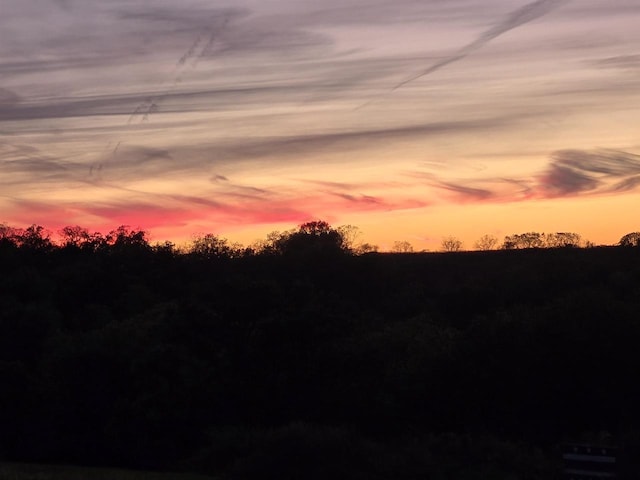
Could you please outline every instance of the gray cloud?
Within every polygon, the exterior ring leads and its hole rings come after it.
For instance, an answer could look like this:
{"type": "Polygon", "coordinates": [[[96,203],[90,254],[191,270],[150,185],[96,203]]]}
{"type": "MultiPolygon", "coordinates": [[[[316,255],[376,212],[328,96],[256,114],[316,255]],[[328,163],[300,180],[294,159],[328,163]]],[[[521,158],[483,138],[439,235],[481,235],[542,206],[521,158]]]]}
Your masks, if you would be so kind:
{"type": "Polygon", "coordinates": [[[633,69],[634,70],[640,68],[640,55],[620,55],[616,56],[604,58],[591,62],[591,64],[597,67],[606,68],[629,69],[633,69]]]}
{"type": "Polygon", "coordinates": [[[98,180],[106,180],[113,182],[130,181],[176,174],[189,171],[201,167],[200,161],[192,156],[185,155],[178,161],[170,150],[134,145],[127,145],[120,142],[89,167],[88,178],[98,180]]]}
{"type": "MultiPolygon", "coordinates": [[[[274,163],[287,163],[293,160],[299,165],[312,164],[319,155],[324,155],[324,162],[343,162],[343,152],[378,148],[400,142],[422,142],[445,135],[458,135],[502,128],[511,128],[523,119],[510,116],[491,118],[479,118],[475,120],[402,125],[392,127],[366,128],[342,131],[333,131],[292,135],[279,135],[249,138],[243,137],[218,138],[212,143],[197,142],[192,145],[173,144],[169,147],[161,148],[136,144],[136,136],[128,137],[124,129],[121,136],[111,135],[112,141],[106,144],[91,164],[81,164],[68,160],[55,159],[34,147],[21,146],[4,149],[4,158],[18,160],[32,160],[11,165],[11,172],[21,171],[25,174],[15,178],[13,182],[25,182],[36,183],[40,180],[67,182],[110,182],[125,185],[131,181],[182,176],[195,173],[214,176],[214,183],[221,183],[220,168],[225,166],[225,178],[229,178],[228,172],[259,164],[266,159],[270,161],[259,168],[267,168],[274,163]]],[[[235,191],[236,195],[251,195],[264,193],[258,190],[250,190],[235,191]]],[[[322,185],[334,190],[337,185],[322,185]]],[[[5,165],[5,172],[9,173],[9,165],[5,165]]]]}
{"type": "Polygon", "coordinates": [[[45,153],[33,146],[20,144],[0,143],[0,185],[12,191],[17,187],[23,192],[40,184],[60,183],[65,181],[79,178],[85,167],[75,162],[68,160],[59,159],[45,153]]]}
{"type": "Polygon", "coordinates": [[[268,137],[229,142],[220,142],[216,151],[215,158],[221,161],[227,161],[235,159],[258,159],[266,157],[274,157],[282,159],[295,158],[299,162],[303,162],[312,155],[325,154],[388,145],[394,142],[409,140],[422,141],[431,136],[454,134],[459,135],[470,132],[479,132],[499,128],[510,128],[523,118],[508,116],[502,117],[492,117],[470,120],[403,125],[394,127],[363,129],[349,131],[316,133],[304,135],[268,137]]]}
{"type": "Polygon", "coordinates": [[[583,192],[608,190],[619,191],[626,191],[634,189],[638,184],[636,177],[640,172],[640,156],[622,151],[601,149],[594,151],[572,150],[565,150],[554,153],[549,168],[542,177],[542,188],[551,195],[569,195],[583,192]],[[611,185],[614,180],[615,184],[611,185]]]}
{"type": "Polygon", "coordinates": [[[426,180],[427,185],[455,193],[459,201],[518,201],[533,198],[552,198],[627,192],[640,188],[640,156],[623,151],[602,149],[593,151],[575,150],[564,150],[552,153],[547,169],[532,177],[512,178],[478,178],[467,181],[446,180],[432,173],[420,172],[410,172],[409,176],[426,180]]]}
{"type": "Polygon", "coordinates": [[[303,24],[310,25],[388,25],[392,23],[408,23],[421,22],[428,19],[445,19],[450,22],[454,19],[465,19],[471,6],[467,0],[450,0],[446,2],[429,2],[410,0],[398,0],[392,4],[384,2],[368,4],[365,6],[359,3],[350,5],[349,2],[336,2],[333,6],[329,2],[325,2],[326,7],[312,10],[302,17],[303,24]]]}
{"type": "Polygon", "coordinates": [[[471,200],[487,200],[494,197],[494,193],[489,190],[482,188],[478,188],[450,182],[438,182],[437,186],[443,189],[453,192],[463,198],[471,200]]]}
{"type": "Polygon", "coordinates": [[[598,180],[579,170],[561,166],[553,163],[549,168],[541,177],[540,188],[544,192],[544,196],[554,197],[572,195],[583,192],[595,190],[600,184],[598,180]]]}
{"type": "Polygon", "coordinates": [[[65,11],[69,11],[73,8],[72,1],[73,0],[54,0],[54,3],[58,5],[59,7],[65,11]]]}
{"type": "Polygon", "coordinates": [[[183,8],[176,6],[159,6],[147,5],[143,7],[135,5],[116,7],[113,14],[117,20],[130,21],[137,25],[144,24],[150,25],[157,24],[162,28],[170,27],[175,31],[183,30],[192,32],[198,28],[206,28],[217,22],[246,17],[250,13],[248,9],[230,7],[224,8],[193,8],[183,8]]]}
{"type": "Polygon", "coordinates": [[[207,198],[199,197],[195,196],[181,195],[177,195],[173,194],[171,195],[162,195],[163,198],[169,199],[187,205],[196,205],[215,208],[219,208],[223,206],[223,203],[207,198]]]}
{"type": "Polygon", "coordinates": [[[306,183],[311,184],[332,189],[349,191],[355,188],[359,188],[360,186],[352,183],[327,181],[313,180],[303,179],[305,180],[300,180],[306,183]]]}
{"type": "MultiPolygon", "coordinates": [[[[475,182],[467,181],[445,180],[434,174],[420,171],[407,172],[407,176],[420,179],[429,187],[454,193],[456,198],[460,201],[479,201],[488,200],[498,195],[487,187],[470,186],[470,184],[475,182]]],[[[483,181],[478,182],[483,184],[483,181]]]]}
{"type": "MultiPolygon", "coordinates": [[[[28,102],[20,102],[21,98],[16,92],[0,89],[0,103],[4,106],[0,111],[0,122],[98,116],[121,116],[129,118],[128,123],[140,123],[147,114],[146,120],[164,113],[212,112],[291,103],[325,102],[332,99],[347,98],[364,83],[376,78],[383,78],[416,60],[411,58],[395,59],[364,59],[356,61],[352,59],[326,58],[307,63],[304,70],[294,70],[284,79],[277,82],[253,82],[249,85],[228,85],[204,89],[186,85],[175,84],[171,79],[135,92],[86,94],[79,96],[57,95],[32,99],[28,102]]],[[[53,72],[67,69],[67,61],[54,62],[43,66],[40,62],[19,64],[20,69],[38,71],[43,67],[53,72]]],[[[255,65],[246,71],[247,76],[267,74],[274,68],[255,65]]],[[[95,58],[92,64],[86,68],[105,68],[95,58]]],[[[88,60],[76,59],[80,64],[88,60]]],[[[230,72],[217,74],[223,77],[230,72]]]]}
{"type": "Polygon", "coordinates": [[[640,175],[627,178],[617,183],[612,187],[612,191],[617,192],[625,192],[634,190],[640,187],[640,175]]]}
{"type": "Polygon", "coordinates": [[[618,0],[615,5],[608,3],[604,3],[598,0],[590,1],[581,0],[573,3],[570,10],[573,17],[582,18],[580,17],[591,18],[600,18],[612,16],[626,16],[640,13],[640,6],[636,0],[618,0]]]}
{"type": "Polygon", "coordinates": [[[552,158],[555,165],[564,166],[577,170],[602,174],[609,176],[618,177],[630,174],[640,173],[640,156],[623,151],[603,149],[595,151],[571,150],[564,150],[553,154],[552,158]]]}
{"type": "Polygon", "coordinates": [[[345,193],[336,192],[332,192],[332,194],[349,202],[359,204],[369,204],[380,205],[384,203],[381,199],[374,196],[366,195],[362,194],[358,195],[354,195],[345,193]]]}
{"type": "Polygon", "coordinates": [[[43,59],[33,59],[29,58],[17,59],[9,61],[0,61],[0,68],[5,75],[44,74],[59,71],[73,71],[79,69],[104,68],[108,66],[112,66],[122,62],[122,56],[114,54],[110,56],[106,55],[97,57],[92,55],[82,56],[77,56],[69,58],[43,59]]]}
{"type": "Polygon", "coordinates": [[[17,103],[21,100],[20,96],[14,92],[8,89],[0,88],[0,105],[3,109],[9,106],[17,103]]]}
{"type": "Polygon", "coordinates": [[[42,159],[30,158],[32,159],[8,160],[2,161],[0,168],[8,174],[21,173],[27,173],[31,174],[36,172],[42,175],[67,172],[69,169],[58,161],[50,159],[42,159]]]}

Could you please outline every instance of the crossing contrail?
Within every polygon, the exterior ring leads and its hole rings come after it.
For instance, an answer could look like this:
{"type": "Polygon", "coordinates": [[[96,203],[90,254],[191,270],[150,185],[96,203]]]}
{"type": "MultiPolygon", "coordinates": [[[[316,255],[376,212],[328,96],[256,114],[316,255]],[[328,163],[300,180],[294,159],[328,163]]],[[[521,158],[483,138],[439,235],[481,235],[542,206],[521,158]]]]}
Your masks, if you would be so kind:
{"type": "Polygon", "coordinates": [[[481,34],[477,39],[463,47],[455,53],[448,57],[435,63],[425,70],[414,75],[395,85],[392,89],[393,91],[417,79],[430,74],[440,69],[445,66],[460,60],[479,49],[495,38],[509,31],[543,16],[567,1],[569,0],[538,0],[524,6],[508,15],[502,22],[481,34]]]}
{"type": "Polygon", "coordinates": [[[182,81],[183,76],[189,71],[196,68],[200,59],[206,55],[210,50],[222,31],[225,30],[230,20],[230,15],[225,15],[222,20],[215,25],[211,25],[207,27],[198,35],[190,46],[180,57],[176,62],[168,81],[163,81],[160,86],[162,87],[168,83],[168,87],[163,89],[162,92],[140,103],[130,115],[127,121],[127,126],[133,122],[142,123],[148,121],[150,115],[158,111],[159,103],[167,97],[171,95],[182,81]]]}
{"type": "MultiPolygon", "coordinates": [[[[481,34],[474,40],[447,57],[438,61],[422,71],[412,75],[391,88],[388,93],[390,93],[420,78],[431,74],[448,65],[463,59],[472,53],[478,50],[494,39],[509,31],[539,18],[545,15],[570,0],[536,0],[510,13],[499,23],[481,34]]],[[[368,105],[370,101],[358,107],[358,109],[368,105]]]]}
{"type": "MultiPolygon", "coordinates": [[[[182,81],[183,77],[189,70],[193,70],[197,67],[199,60],[208,54],[220,35],[227,28],[232,14],[228,13],[223,16],[222,21],[207,27],[200,32],[186,51],[178,58],[168,79],[161,82],[159,92],[141,102],[130,115],[126,123],[128,126],[135,122],[141,124],[149,121],[150,116],[159,110],[159,104],[165,99],[173,94],[182,81]]],[[[104,155],[90,166],[89,175],[93,177],[94,171],[100,174],[109,161],[116,157],[122,141],[118,141],[110,156],[105,159],[104,155]]],[[[111,141],[104,150],[109,148],[111,141]]]]}

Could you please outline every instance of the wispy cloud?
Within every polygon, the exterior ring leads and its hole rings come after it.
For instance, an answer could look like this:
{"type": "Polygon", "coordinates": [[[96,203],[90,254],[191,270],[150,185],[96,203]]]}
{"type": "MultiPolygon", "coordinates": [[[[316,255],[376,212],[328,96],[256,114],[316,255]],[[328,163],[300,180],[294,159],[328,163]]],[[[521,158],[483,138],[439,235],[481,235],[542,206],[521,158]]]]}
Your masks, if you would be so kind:
{"type": "Polygon", "coordinates": [[[635,70],[640,68],[640,54],[635,54],[633,55],[622,55],[604,58],[593,61],[592,64],[597,67],[635,70]]]}
{"type": "Polygon", "coordinates": [[[628,192],[640,187],[640,156],[624,151],[600,149],[591,151],[577,150],[564,150],[553,153],[545,169],[528,177],[514,178],[487,178],[477,177],[472,180],[445,180],[431,173],[411,172],[411,176],[425,179],[430,187],[453,193],[457,202],[515,202],[538,198],[554,198],[609,194],[620,192],[628,192]]]}
{"type": "Polygon", "coordinates": [[[593,151],[573,150],[565,150],[557,152],[552,156],[553,165],[566,167],[578,171],[588,172],[594,174],[601,174],[608,177],[622,177],[627,175],[640,173],[640,155],[638,155],[627,152],[615,150],[602,149],[593,151]]]}
{"type": "Polygon", "coordinates": [[[555,164],[552,164],[546,172],[540,176],[539,188],[543,197],[558,197],[578,194],[584,192],[594,191],[600,184],[598,180],[582,171],[555,164]]]}
{"type": "Polygon", "coordinates": [[[554,154],[548,169],[541,177],[541,188],[551,196],[562,196],[590,192],[617,191],[630,190],[638,186],[635,178],[640,172],[640,156],[623,151],[609,150],[584,151],[580,150],[564,150],[554,154]]]}
{"type": "Polygon", "coordinates": [[[626,178],[614,184],[612,188],[612,192],[626,192],[635,190],[640,187],[640,174],[635,176],[626,178]]]}
{"type": "Polygon", "coordinates": [[[491,199],[495,194],[489,190],[482,188],[477,188],[449,182],[440,182],[436,185],[441,188],[452,192],[465,199],[473,201],[484,200],[491,199]]]}

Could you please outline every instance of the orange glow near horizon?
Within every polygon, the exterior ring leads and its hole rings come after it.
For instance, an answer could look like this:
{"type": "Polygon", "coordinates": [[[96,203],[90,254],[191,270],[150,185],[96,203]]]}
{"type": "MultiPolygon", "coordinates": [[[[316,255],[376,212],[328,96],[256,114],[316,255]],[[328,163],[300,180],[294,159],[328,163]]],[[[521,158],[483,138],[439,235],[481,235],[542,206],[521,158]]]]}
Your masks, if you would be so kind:
{"type": "Polygon", "coordinates": [[[44,226],[56,238],[56,234],[62,227],[75,224],[105,234],[121,225],[146,230],[152,243],[170,241],[178,245],[187,244],[195,237],[209,233],[246,245],[265,238],[270,232],[294,229],[304,222],[319,219],[329,220],[331,226],[350,225],[358,227],[360,234],[357,242],[375,244],[383,251],[391,250],[395,241],[409,241],[416,250],[438,251],[443,237],[453,236],[462,240],[466,250],[474,250],[474,243],[484,234],[494,235],[501,244],[504,236],[531,231],[543,233],[564,232],[578,232],[583,239],[598,245],[614,245],[625,234],[630,232],[630,210],[638,201],[638,194],[624,196],[606,196],[587,199],[537,200],[523,201],[517,207],[512,203],[473,203],[464,205],[446,204],[385,211],[355,211],[351,209],[341,215],[327,216],[312,216],[283,207],[279,212],[276,206],[272,212],[261,212],[258,219],[254,213],[242,215],[253,220],[247,224],[210,221],[212,216],[205,208],[199,212],[178,210],[172,212],[165,209],[143,211],[115,212],[110,223],[97,216],[95,221],[69,210],[37,212],[29,223],[7,222],[10,226],[25,227],[33,223],[44,226]],[[589,223],[589,216],[596,218],[608,218],[607,222],[589,223]],[[79,222],[66,222],[70,218],[76,218],[79,222]]]}

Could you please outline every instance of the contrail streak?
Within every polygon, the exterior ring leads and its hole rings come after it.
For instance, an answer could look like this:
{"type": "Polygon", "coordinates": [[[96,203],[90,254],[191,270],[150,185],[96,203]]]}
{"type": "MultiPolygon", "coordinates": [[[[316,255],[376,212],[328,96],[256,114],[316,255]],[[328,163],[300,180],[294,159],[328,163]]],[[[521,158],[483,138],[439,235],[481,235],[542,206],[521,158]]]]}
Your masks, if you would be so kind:
{"type": "MultiPolygon", "coordinates": [[[[507,32],[543,16],[570,0],[536,0],[508,14],[504,20],[483,33],[473,41],[449,56],[433,64],[426,69],[411,76],[392,87],[389,92],[390,93],[419,78],[429,75],[450,64],[463,59],[484,46],[489,42],[507,32]]],[[[368,102],[357,108],[361,108],[371,103],[368,102]]]]}
{"type": "MultiPolygon", "coordinates": [[[[146,99],[140,103],[130,115],[126,123],[130,125],[134,122],[141,124],[147,122],[152,115],[159,110],[159,104],[166,98],[173,94],[187,72],[196,68],[200,59],[209,53],[219,36],[226,28],[230,21],[230,14],[225,14],[221,21],[207,27],[198,35],[189,47],[176,62],[169,77],[170,81],[163,80],[160,85],[160,93],[146,99]],[[162,87],[168,83],[168,87],[162,87]]],[[[122,141],[118,141],[115,148],[106,160],[100,159],[90,166],[89,175],[93,175],[96,170],[99,174],[110,160],[116,156],[122,141]]],[[[104,150],[109,148],[111,141],[104,150]]],[[[104,158],[104,153],[100,156],[104,158]]]]}
{"type": "Polygon", "coordinates": [[[412,76],[393,87],[392,91],[396,90],[410,82],[434,72],[449,64],[453,63],[462,59],[479,49],[495,38],[509,31],[543,16],[567,1],[569,0],[538,0],[524,6],[508,15],[502,22],[481,34],[477,39],[463,47],[454,54],[432,65],[427,69],[412,76]]]}
{"type": "MultiPolygon", "coordinates": [[[[197,67],[199,60],[209,52],[222,31],[225,30],[229,22],[229,17],[228,15],[223,18],[221,23],[217,25],[208,27],[200,34],[197,37],[191,45],[177,61],[170,77],[173,80],[169,82],[169,86],[161,93],[141,102],[131,114],[127,121],[128,125],[137,120],[139,124],[148,121],[150,116],[158,110],[159,103],[174,92],[189,69],[193,70],[197,67]],[[207,41],[203,45],[203,39],[208,35],[207,41]]],[[[161,87],[168,82],[162,81],[161,87]]]]}

